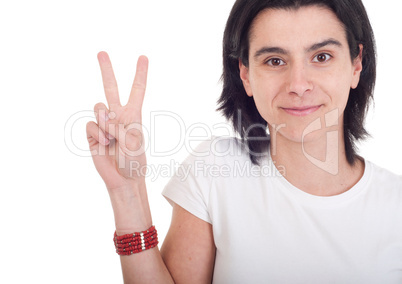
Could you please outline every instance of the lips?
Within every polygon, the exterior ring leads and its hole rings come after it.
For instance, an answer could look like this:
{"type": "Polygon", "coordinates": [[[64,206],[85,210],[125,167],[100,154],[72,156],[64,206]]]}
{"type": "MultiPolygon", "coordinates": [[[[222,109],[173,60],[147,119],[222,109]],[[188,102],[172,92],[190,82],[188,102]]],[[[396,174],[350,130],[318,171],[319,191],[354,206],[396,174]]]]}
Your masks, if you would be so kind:
{"type": "Polygon", "coordinates": [[[296,116],[305,116],[310,114],[313,113],[319,109],[322,105],[318,105],[314,106],[307,106],[297,107],[285,108],[281,108],[287,113],[296,116]]]}

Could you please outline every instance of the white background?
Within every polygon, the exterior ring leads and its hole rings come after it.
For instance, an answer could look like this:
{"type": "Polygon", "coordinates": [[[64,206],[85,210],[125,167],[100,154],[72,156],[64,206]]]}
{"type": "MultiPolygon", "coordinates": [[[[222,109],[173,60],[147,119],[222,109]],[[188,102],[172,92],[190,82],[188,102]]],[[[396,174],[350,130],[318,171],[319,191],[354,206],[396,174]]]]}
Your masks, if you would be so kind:
{"type": "MultiPolygon", "coordinates": [[[[172,150],[177,143],[180,130],[177,121],[167,117],[157,120],[155,125],[150,126],[151,112],[170,111],[177,114],[185,122],[186,128],[195,123],[204,123],[210,127],[224,120],[215,110],[221,87],[219,80],[221,73],[221,44],[223,31],[233,0],[172,1],[107,1],[103,0],[93,1],[1,1],[0,8],[0,46],[1,142],[0,216],[1,220],[0,257],[3,263],[0,274],[0,283],[121,283],[119,257],[115,254],[112,240],[114,221],[108,195],[102,181],[88,156],[85,129],[86,122],[91,119],[91,111],[95,103],[105,101],[96,54],[105,49],[112,59],[123,103],[127,100],[135,70],[136,58],[145,53],[150,59],[148,88],[144,105],[144,124],[155,136],[151,146],[157,151],[172,150]]],[[[393,0],[366,0],[365,2],[376,35],[378,48],[378,79],[375,95],[376,107],[372,108],[368,121],[368,128],[373,137],[360,147],[362,156],[398,174],[402,174],[400,163],[402,156],[401,138],[402,64],[400,31],[402,27],[401,2],[393,0]]],[[[170,222],[170,206],[160,194],[170,175],[148,177],[148,190],[154,222],[163,240],[170,222]]],[[[183,144],[179,152],[163,157],[148,156],[148,162],[155,168],[159,165],[177,165],[188,153],[183,144]]],[[[215,131],[217,135],[227,133],[215,131]]]]}

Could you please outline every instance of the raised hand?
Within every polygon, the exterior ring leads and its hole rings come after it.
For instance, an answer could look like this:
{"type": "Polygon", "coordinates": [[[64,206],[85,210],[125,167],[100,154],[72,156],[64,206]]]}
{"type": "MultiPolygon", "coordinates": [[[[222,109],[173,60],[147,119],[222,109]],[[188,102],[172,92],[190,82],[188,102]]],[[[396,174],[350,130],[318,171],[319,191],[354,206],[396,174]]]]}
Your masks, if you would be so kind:
{"type": "Polygon", "coordinates": [[[121,105],[118,90],[117,84],[110,59],[106,52],[100,52],[98,56],[108,108],[104,103],[97,103],[94,108],[96,116],[97,122],[89,122],[87,125],[87,136],[93,160],[96,168],[109,190],[121,188],[134,184],[139,185],[145,182],[146,159],[144,145],[144,139],[141,124],[142,120],[141,111],[146,88],[148,65],[148,59],[144,56],[139,57],[135,76],[128,103],[124,106],[121,105]]]}
{"type": "MultiPolygon", "coordinates": [[[[87,136],[94,163],[97,169],[107,186],[113,210],[117,236],[148,230],[153,223],[147,196],[145,181],[145,175],[146,159],[144,151],[144,139],[141,124],[141,110],[146,88],[148,61],[146,57],[142,56],[138,59],[136,73],[128,102],[125,106],[121,105],[116,81],[109,57],[105,52],[99,52],[98,57],[108,106],[102,103],[95,104],[96,122],[87,123],[87,136]]],[[[199,267],[205,267],[204,258],[199,258],[197,263],[192,263],[194,270],[183,269],[188,275],[181,273],[182,261],[199,252],[207,253],[210,260],[214,259],[215,253],[215,247],[212,236],[212,229],[204,230],[197,226],[212,226],[177,206],[174,215],[177,233],[173,233],[165,254],[181,252],[183,254],[175,254],[169,260],[175,260],[174,265],[180,277],[191,278],[194,271],[199,271],[199,267]],[[209,237],[211,249],[205,249],[205,240],[209,237]],[[183,235],[183,224],[187,224],[186,229],[183,235]],[[176,247],[185,248],[177,251],[176,247]],[[208,234],[206,239],[204,233],[208,234]]],[[[129,256],[120,257],[123,273],[124,283],[175,283],[157,247],[129,256]]],[[[211,282],[213,265],[209,265],[211,269],[206,271],[208,279],[202,282],[211,282]]],[[[213,264],[213,260],[207,262],[213,264]]]]}

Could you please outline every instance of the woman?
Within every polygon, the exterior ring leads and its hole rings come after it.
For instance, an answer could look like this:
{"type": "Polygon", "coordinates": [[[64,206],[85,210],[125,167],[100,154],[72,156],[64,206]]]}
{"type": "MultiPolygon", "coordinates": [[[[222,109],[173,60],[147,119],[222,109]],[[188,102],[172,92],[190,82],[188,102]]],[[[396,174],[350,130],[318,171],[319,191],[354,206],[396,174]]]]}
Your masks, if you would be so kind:
{"type": "Polygon", "coordinates": [[[98,121],[87,124],[88,139],[96,168],[107,186],[114,212],[116,225],[115,244],[121,259],[124,278],[127,283],[397,283],[402,281],[402,179],[356,155],[355,142],[365,137],[364,118],[373,92],[375,77],[375,51],[372,31],[365,10],[360,0],[315,0],[237,0],[231,12],[224,34],[224,86],[219,106],[243,139],[214,139],[202,143],[168,184],[162,194],[173,204],[172,223],[161,250],[157,248],[147,196],[144,173],[138,170],[146,165],[141,132],[141,109],[147,78],[147,59],[140,56],[128,105],[121,106],[110,61],[106,53],[98,53],[108,106],[100,103],[95,106],[98,121]]]}

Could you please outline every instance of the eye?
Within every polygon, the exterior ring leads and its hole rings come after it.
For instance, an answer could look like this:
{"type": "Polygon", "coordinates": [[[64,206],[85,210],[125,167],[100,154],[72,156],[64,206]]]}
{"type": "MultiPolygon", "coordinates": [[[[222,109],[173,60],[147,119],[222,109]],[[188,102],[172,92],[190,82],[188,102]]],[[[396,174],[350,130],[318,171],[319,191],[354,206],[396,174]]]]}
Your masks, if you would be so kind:
{"type": "Polygon", "coordinates": [[[278,58],[272,58],[270,59],[265,62],[267,65],[275,67],[285,65],[285,63],[282,59],[278,58]]]}
{"type": "Polygon", "coordinates": [[[325,62],[329,61],[332,57],[332,56],[326,53],[321,53],[317,55],[316,55],[313,60],[313,62],[325,63],[325,62]]]}

